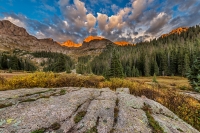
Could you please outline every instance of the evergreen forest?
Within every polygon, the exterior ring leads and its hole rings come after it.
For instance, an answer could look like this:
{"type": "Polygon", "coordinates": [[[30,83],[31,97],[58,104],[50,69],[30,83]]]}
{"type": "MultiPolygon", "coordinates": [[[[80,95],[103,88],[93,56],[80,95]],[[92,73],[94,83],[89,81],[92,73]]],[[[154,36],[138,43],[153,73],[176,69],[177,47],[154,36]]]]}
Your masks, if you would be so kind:
{"type": "Polygon", "coordinates": [[[172,34],[166,37],[162,38],[154,39],[149,42],[142,42],[138,43],[134,46],[131,45],[127,46],[119,46],[109,45],[106,50],[98,56],[94,57],[94,59],[89,62],[79,62],[79,65],[84,64],[91,69],[92,73],[99,75],[103,75],[106,76],[110,68],[113,51],[115,50],[122,65],[124,76],[128,77],[147,76],[152,76],[155,74],[159,76],[185,76],[190,69],[195,59],[200,56],[200,28],[197,24],[197,26],[191,27],[187,31],[180,34],[172,34]]]}

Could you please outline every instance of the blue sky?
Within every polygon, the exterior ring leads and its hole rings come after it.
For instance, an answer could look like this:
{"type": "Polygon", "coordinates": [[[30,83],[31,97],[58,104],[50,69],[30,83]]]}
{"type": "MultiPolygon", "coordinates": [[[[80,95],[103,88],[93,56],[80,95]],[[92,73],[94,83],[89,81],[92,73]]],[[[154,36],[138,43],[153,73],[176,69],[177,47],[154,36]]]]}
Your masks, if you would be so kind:
{"type": "Polygon", "coordinates": [[[90,35],[98,36],[102,36],[113,41],[128,41],[132,43],[148,40],[159,36],[170,31],[171,30],[178,27],[187,27],[196,25],[200,23],[200,0],[0,0],[0,19],[2,20],[6,19],[19,26],[26,28],[29,33],[39,38],[52,38],[57,41],[62,42],[69,40],[73,40],[75,42],[82,42],[84,38],[90,35]]]}

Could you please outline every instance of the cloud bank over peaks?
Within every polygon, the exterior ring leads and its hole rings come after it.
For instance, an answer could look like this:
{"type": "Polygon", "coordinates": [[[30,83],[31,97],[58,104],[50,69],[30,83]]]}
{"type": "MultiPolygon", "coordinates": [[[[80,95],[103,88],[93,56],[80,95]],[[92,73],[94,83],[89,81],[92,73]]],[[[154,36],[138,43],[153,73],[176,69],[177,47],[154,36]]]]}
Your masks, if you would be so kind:
{"type": "MultiPolygon", "coordinates": [[[[166,0],[168,1],[160,0],[131,0],[127,1],[117,0],[118,1],[110,0],[53,0],[56,5],[49,5],[46,3],[42,4],[48,9],[44,9],[44,11],[49,10],[54,12],[58,10],[61,12],[58,14],[54,13],[54,15],[50,14],[48,18],[41,19],[43,20],[31,18],[24,13],[7,12],[3,12],[3,17],[0,19],[5,19],[9,20],[18,26],[26,28],[28,32],[40,38],[48,37],[60,42],[64,42],[67,40],[72,40],[76,43],[82,43],[83,39],[91,35],[94,36],[101,36],[109,39],[114,42],[117,41],[126,41],[132,43],[149,40],[153,38],[161,36],[161,35],[170,31],[175,28],[183,26],[192,26],[200,23],[200,0],[166,0]]],[[[33,2],[37,4],[37,0],[33,2]]]]}

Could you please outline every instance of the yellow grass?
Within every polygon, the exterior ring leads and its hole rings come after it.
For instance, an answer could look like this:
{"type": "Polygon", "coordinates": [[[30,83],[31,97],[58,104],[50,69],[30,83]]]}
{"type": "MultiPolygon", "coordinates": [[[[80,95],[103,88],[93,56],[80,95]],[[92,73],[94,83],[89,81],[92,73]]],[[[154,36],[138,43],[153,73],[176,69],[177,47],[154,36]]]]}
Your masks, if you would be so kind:
{"type": "Polygon", "coordinates": [[[189,86],[188,82],[186,78],[178,77],[157,77],[158,83],[152,83],[153,77],[146,77],[132,78],[122,79],[114,78],[109,80],[105,80],[102,76],[97,76],[93,75],[85,76],[72,74],[68,74],[64,73],[60,74],[49,72],[50,73],[39,72],[34,73],[26,74],[20,74],[17,76],[11,76],[7,79],[0,76],[0,90],[15,89],[22,88],[45,87],[43,88],[64,87],[80,87],[99,88],[108,87],[113,90],[122,87],[126,87],[130,89],[130,93],[137,96],[145,96],[150,99],[154,100],[160,103],[168,108],[181,118],[193,126],[200,131],[200,102],[193,98],[179,93],[176,89],[181,89],[181,87],[189,86]]]}
{"type": "MultiPolygon", "coordinates": [[[[191,87],[189,83],[187,78],[175,76],[158,76],[157,78],[156,76],[156,81],[157,79],[158,84],[161,88],[176,89],[187,90],[185,89],[190,90],[191,90],[191,87]]],[[[153,78],[154,77],[133,77],[131,78],[127,78],[128,80],[133,81],[140,82],[138,83],[152,84],[153,78]]]]}

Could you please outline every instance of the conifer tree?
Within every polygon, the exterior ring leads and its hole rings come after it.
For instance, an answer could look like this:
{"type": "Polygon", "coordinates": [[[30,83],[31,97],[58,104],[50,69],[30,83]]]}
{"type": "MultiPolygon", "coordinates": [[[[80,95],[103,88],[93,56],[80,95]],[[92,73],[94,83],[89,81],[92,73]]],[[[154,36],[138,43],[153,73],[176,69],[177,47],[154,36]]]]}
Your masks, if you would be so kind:
{"type": "Polygon", "coordinates": [[[155,75],[159,75],[159,70],[158,65],[156,59],[154,62],[154,73],[155,75]]]}
{"type": "Polygon", "coordinates": [[[192,67],[187,76],[191,85],[195,91],[200,92],[200,57],[197,57],[197,58],[193,63],[192,67]]]}
{"type": "Polygon", "coordinates": [[[122,67],[121,63],[119,59],[119,55],[118,57],[115,49],[112,55],[110,68],[108,77],[111,78],[117,78],[115,77],[122,78],[124,76],[122,67]]]}

